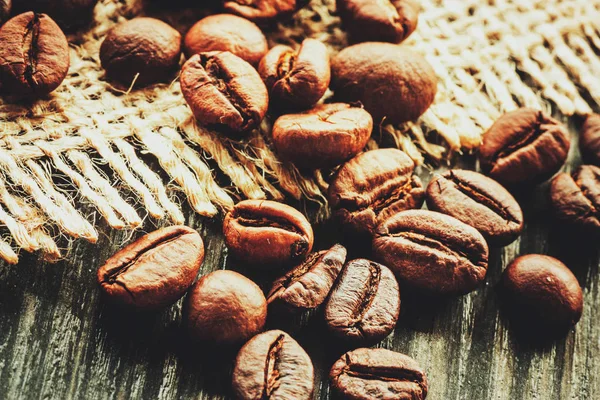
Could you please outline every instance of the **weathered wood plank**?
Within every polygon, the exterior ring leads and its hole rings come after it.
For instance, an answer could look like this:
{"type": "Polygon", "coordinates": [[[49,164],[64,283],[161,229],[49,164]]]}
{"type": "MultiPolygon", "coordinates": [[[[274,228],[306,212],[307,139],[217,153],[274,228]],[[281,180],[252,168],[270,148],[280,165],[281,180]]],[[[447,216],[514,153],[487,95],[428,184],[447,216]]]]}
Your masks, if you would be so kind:
{"type": "MultiPolygon", "coordinates": [[[[478,290],[464,297],[433,302],[403,292],[401,317],[396,331],[380,345],[404,352],[417,359],[427,371],[430,384],[430,399],[450,400],[477,399],[600,399],[600,330],[599,245],[589,237],[579,237],[553,225],[547,213],[546,187],[540,186],[530,195],[520,197],[527,221],[522,238],[503,249],[492,249],[487,282],[478,290]],[[563,338],[545,345],[535,345],[518,338],[501,312],[495,289],[503,269],[516,255],[535,252],[553,255],[565,262],[575,273],[584,289],[585,305],[582,319],[573,331],[563,338]]],[[[100,227],[101,236],[97,246],[78,241],[66,260],[54,265],[38,261],[34,256],[24,254],[19,266],[0,265],[0,398],[12,399],[57,398],[116,399],[223,399],[230,398],[229,379],[232,354],[190,351],[181,328],[181,301],[169,309],[155,314],[129,314],[103,303],[96,285],[95,271],[121,244],[144,232],[116,232],[100,227]]],[[[313,359],[317,370],[315,399],[330,399],[326,372],[343,350],[325,331],[320,310],[305,315],[285,318],[269,318],[269,326],[286,329],[301,342],[313,359]]],[[[187,210],[187,224],[198,229],[205,240],[207,257],[200,273],[222,268],[236,269],[255,278],[260,275],[239,265],[228,263],[218,221],[207,221],[187,210]]],[[[318,247],[327,247],[337,240],[335,229],[326,224],[317,229],[318,247]]],[[[579,163],[576,149],[572,152],[570,166],[579,163]]],[[[269,278],[259,278],[259,283],[266,290],[269,278]]],[[[429,180],[431,173],[423,169],[424,182],[429,180]]],[[[151,220],[144,229],[154,229],[151,220]]]]}

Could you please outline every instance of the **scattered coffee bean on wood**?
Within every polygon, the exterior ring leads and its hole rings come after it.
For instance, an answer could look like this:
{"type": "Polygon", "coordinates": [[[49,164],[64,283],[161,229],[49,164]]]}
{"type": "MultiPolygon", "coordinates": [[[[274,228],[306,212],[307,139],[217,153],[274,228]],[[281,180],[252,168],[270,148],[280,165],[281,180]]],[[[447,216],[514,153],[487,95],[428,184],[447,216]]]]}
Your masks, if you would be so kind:
{"type": "Polygon", "coordinates": [[[141,237],[112,256],[97,272],[97,279],[104,294],[112,302],[133,308],[142,309],[155,309],[165,307],[172,304],[184,295],[185,291],[193,284],[204,258],[204,244],[198,232],[188,227],[182,226],[173,226],[167,228],[163,228],[141,237]]]}
{"type": "Polygon", "coordinates": [[[271,330],[258,335],[246,343],[238,353],[233,371],[233,390],[237,398],[243,400],[268,399],[281,399],[308,400],[312,399],[314,388],[314,369],[311,359],[301,346],[288,334],[279,330],[271,330]]]}

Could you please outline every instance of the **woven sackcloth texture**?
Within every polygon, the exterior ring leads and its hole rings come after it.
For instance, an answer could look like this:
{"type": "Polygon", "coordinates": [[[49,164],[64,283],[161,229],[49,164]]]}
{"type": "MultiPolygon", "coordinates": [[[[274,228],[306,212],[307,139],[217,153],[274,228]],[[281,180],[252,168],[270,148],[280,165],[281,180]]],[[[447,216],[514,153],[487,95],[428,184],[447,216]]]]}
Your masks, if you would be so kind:
{"type": "MultiPolygon", "coordinates": [[[[175,75],[171,82],[139,90],[118,89],[106,81],[99,63],[98,50],[107,31],[117,23],[149,12],[141,0],[101,0],[95,10],[95,22],[85,31],[69,36],[71,47],[71,67],[66,81],[50,97],[29,103],[0,100],[0,219],[1,229],[0,258],[15,264],[19,251],[37,252],[48,261],[61,258],[60,238],[83,238],[93,242],[99,237],[95,225],[101,217],[114,229],[140,227],[144,218],[167,219],[173,223],[183,223],[182,205],[185,200],[195,212],[210,218],[230,208],[238,199],[288,198],[316,202],[326,211],[325,189],[328,173],[304,174],[278,160],[269,144],[269,118],[245,139],[234,141],[196,125],[182,95],[175,75]]],[[[449,154],[476,149],[483,133],[501,113],[522,106],[550,108],[565,115],[587,114],[600,103],[600,0],[420,0],[422,7],[418,29],[405,44],[426,56],[439,78],[438,93],[433,106],[415,123],[377,127],[367,148],[375,148],[385,141],[405,150],[416,162],[445,159],[449,154]]],[[[296,44],[307,36],[327,42],[333,54],[348,43],[335,10],[335,0],[314,0],[289,21],[266,32],[270,43],[296,44]]],[[[183,31],[204,14],[198,10],[179,10],[173,14],[161,11],[158,15],[183,31]]]]}

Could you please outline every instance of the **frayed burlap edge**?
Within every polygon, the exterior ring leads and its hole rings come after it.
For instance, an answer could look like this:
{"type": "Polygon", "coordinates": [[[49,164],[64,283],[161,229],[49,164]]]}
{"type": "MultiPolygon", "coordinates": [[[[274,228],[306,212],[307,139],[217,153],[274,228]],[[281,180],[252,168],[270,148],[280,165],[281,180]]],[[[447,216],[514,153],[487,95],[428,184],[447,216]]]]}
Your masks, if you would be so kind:
{"type": "MultiPolygon", "coordinates": [[[[95,26],[71,38],[71,66],[69,76],[58,90],[48,97],[32,104],[14,103],[7,99],[0,101],[0,222],[5,229],[0,244],[0,258],[16,264],[19,250],[38,252],[48,261],[61,258],[57,234],[95,242],[99,236],[95,226],[99,214],[110,226],[119,229],[137,228],[147,217],[183,223],[180,198],[185,198],[194,211],[209,218],[227,210],[241,198],[282,200],[287,197],[318,204],[317,218],[327,217],[326,189],[328,172],[302,173],[292,166],[280,162],[269,143],[271,121],[268,117],[259,128],[242,141],[233,141],[196,125],[181,95],[176,77],[171,82],[140,90],[116,89],[104,80],[97,53],[104,35],[114,24],[146,12],[140,0],[101,1],[95,11],[95,26]],[[83,215],[81,210],[90,206],[97,214],[83,215]]],[[[482,134],[500,114],[520,106],[549,109],[551,104],[564,115],[587,114],[600,103],[600,1],[534,0],[421,0],[422,10],[418,29],[403,46],[410,46],[427,58],[440,78],[435,104],[415,123],[379,126],[367,147],[372,150],[384,142],[405,150],[419,165],[426,160],[441,161],[453,153],[468,152],[478,148],[482,134]]],[[[268,33],[270,43],[296,44],[305,37],[316,37],[329,45],[333,54],[348,43],[335,14],[335,0],[314,0],[291,20],[268,33]]],[[[179,29],[179,17],[190,19],[190,10],[164,16],[179,29]]]]}

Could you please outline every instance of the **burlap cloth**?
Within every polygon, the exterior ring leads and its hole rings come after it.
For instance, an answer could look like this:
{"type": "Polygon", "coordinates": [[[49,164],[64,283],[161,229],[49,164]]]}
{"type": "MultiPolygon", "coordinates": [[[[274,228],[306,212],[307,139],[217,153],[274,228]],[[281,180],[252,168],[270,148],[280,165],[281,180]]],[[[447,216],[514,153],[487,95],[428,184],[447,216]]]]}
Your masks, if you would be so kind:
{"type": "MultiPolygon", "coordinates": [[[[181,207],[186,200],[194,211],[209,218],[220,214],[241,198],[290,198],[319,203],[325,215],[327,209],[324,194],[328,172],[305,174],[279,161],[269,145],[269,119],[245,140],[234,142],[196,125],[180,91],[177,79],[142,90],[120,91],[104,79],[97,52],[106,33],[117,22],[154,11],[183,32],[203,14],[197,10],[182,10],[172,13],[145,6],[141,0],[101,0],[95,11],[95,22],[90,29],[68,38],[71,44],[71,67],[66,81],[49,97],[29,105],[0,100],[0,217],[1,229],[0,256],[8,262],[17,263],[19,249],[38,252],[49,261],[62,257],[56,242],[64,235],[94,241],[99,237],[94,224],[102,217],[115,229],[140,227],[144,218],[168,219],[173,223],[183,223],[181,207]]],[[[424,55],[433,66],[440,81],[435,104],[415,123],[377,127],[368,146],[373,149],[386,142],[405,150],[417,163],[447,159],[449,154],[476,149],[486,128],[502,113],[520,106],[551,109],[566,116],[589,113],[600,101],[600,0],[420,0],[422,7],[418,29],[403,46],[410,46],[424,55]]],[[[312,36],[329,44],[333,53],[348,43],[335,12],[335,0],[314,0],[293,19],[267,33],[271,45],[278,43],[293,44],[312,36]]]]}

